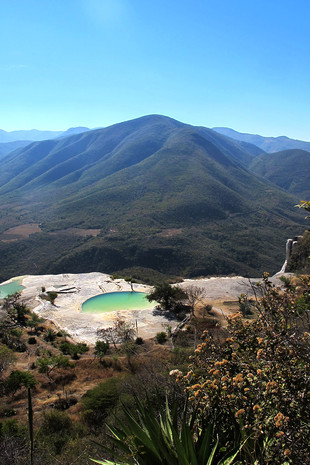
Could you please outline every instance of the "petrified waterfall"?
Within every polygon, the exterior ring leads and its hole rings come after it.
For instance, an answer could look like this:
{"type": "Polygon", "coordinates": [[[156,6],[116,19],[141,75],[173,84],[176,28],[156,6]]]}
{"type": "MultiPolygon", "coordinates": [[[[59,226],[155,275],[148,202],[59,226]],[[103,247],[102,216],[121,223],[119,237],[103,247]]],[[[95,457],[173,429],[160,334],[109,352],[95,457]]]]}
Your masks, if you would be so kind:
{"type": "Polygon", "coordinates": [[[303,236],[296,236],[292,239],[288,239],[286,243],[286,258],[284,263],[280,271],[277,273],[275,274],[281,274],[285,273],[288,261],[292,253],[296,247],[298,242],[303,236]]]}

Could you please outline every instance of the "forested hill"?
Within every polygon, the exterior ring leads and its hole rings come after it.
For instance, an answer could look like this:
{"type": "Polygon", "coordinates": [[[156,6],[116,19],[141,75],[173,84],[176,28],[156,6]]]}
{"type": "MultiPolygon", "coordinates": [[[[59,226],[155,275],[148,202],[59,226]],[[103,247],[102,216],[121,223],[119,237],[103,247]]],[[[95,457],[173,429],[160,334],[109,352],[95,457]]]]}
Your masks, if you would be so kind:
{"type": "Polygon", "coordinates": [[[34,143],[0,158],[0,172],[1,232],[5,234],[10,228],[25,224],[40,224],[41,232],[10,242],[0,239],[1,267],[4,276],[28,273],[101,271],[112,272],[137,267],[167,274],[192,276],[237,273],[257,275],[264,271],[277,271],[283,259],[285,239],[302,231],[302,214],[293,207],[297,200],[267,181],[257,177],[245,168],[258,154],[257,147],[229,139],[207,128],[191,126],[161,115],[150,115],[103,129],[87,132],[62,139],[34,143]]]}

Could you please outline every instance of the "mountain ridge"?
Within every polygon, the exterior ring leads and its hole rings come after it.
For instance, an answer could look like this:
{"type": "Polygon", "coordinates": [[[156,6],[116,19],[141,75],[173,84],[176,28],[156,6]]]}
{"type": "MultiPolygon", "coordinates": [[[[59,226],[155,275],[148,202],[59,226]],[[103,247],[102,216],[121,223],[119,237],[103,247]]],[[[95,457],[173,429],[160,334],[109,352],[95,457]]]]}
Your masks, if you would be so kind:
{"type": "Polygon", "coordinates": [[[297,148],[305,150],[310,152],[310,142],[293,139],[289,138],[285,136],[271,137],[265,137],[257,134],[243,133],[234,130],[230,128],[222,127],[214,127],[213,130],[228,137],[255,145],[261,149],[265,152],[269,153],[292,149],[297,148]]]}
{"type": "Polygon", "coordinates": [[[21,130],[7,131],[0,129],[0,143],[5,143],[19,141],[40,141],[62,137],[66,137],[75,134],[88,131],[91,129],[84,127],[73,127],[75,128],[70,128],[64,131],[39,130],[35,129],[29,130],[21,130]]]}

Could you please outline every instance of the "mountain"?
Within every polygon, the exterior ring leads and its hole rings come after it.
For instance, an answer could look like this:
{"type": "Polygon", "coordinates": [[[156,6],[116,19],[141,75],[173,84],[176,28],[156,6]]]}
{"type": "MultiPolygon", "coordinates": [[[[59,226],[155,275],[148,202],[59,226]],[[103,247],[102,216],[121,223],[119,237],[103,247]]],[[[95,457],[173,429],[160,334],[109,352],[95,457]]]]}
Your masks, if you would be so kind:
{"type": "Polygon", "coordinates": [[[310,152],[298,149],[294,149],[268,154],[262,154],[254,159],[250,164],[249,167],[253,172],[265,178],[289,192],[295,195],[301,200],[306,200],[310,198],[310,186],[309,182],[310,178],[310,152]]]}
{"type": "Polygon", "coordinates": [[[69,128],[69,129],[61,133],[62,134],[58,137],[66,137],[82,133],[89,131],[90,129],[86,127],[72,127],[74,128],[69,128]]]}
{"type": "Polygon", "coordinates": [[[16,149],[22,147],[26,147],[24,146],[29,145],[30,141],[25,141],[20,140],[16,141],[3,143],[0,143],[0,156],[4,155],[16,149]]]}
{"type": "Polygon", "coordinates": [[[16,141],[41,141],[60,137],[64,137],[84,132],[89,130],[89,128],[81,127],[71,128],[65,131],[45,131],[33,129],[34,130],[20,130],[12,131],[8,132],[0,129],[0,143],[4,143],[16,141]]]}
{"type": "Polygon", "coordinates": [[[247,170],[245,166],[256,156],[257,148],[225,137],[207,128],[191,126],[161,115],[151,115],[108,127],[61,139],[34,143],[3,156],[0,160],[0,256],[0,267],[2,275],[99,271],[113,272],[125,270],[129,273],[160,273],[189,276],[237,273],[245,275],[257,275],[267,270],[273,272],[280,268],[285,255],[284,246],[286,238],[302,231],[303,214],[293,208],[297,199],[247,170]],[[23,235],[20,231],[28,231],[30,225],[35,225],[33,234],[23,235]]]}
{"type": "Polygon", "coordinates": [[[263,137],[263,136],[244,133],[241,133],[229,128],[221,127],[216,127],[212,129],[221,134],[236,140],[242,141],[248,143],[255,145],[265,152],[269,153],[298,148],[303,150],[310,151],[310,142],[302,141],[288,138],[284,136],[276,137],[263,137]]]}

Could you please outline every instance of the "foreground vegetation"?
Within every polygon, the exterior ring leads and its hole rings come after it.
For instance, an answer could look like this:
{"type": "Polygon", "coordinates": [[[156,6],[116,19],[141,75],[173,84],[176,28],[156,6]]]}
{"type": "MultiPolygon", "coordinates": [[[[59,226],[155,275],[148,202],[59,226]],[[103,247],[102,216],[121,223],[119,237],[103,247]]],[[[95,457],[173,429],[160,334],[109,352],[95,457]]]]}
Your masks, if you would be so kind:
{"type": "MultiPolygon", "coordinates": [[[[263,284],[252,287],[258,299],[251,301],[242,295],[239,301],[241,311],[229,318],[227,330],[212,325],[207,312],[204,319],[198,321],[194,310],[190,311],[191,323],[173,339],[173,349],[168,329],[165,344],[138,339],[129,323],[117,321],[110,333],[102,331],[95,349],[72,343],[65,334],[56,331],[45,322],[37,321],[16,298],[7,303],[10,307],[9,318],[2,323],[0,352],[1,394],[0,463],[30,464],[29,422],[26,413],[33,409],[34,419],[33,463],[43,465],[58,463],[65,464],[108,463],[148,465],[201,465],[210,464],[269,465],[310,464],[308,447],[310,438],[309,414],[310,328],[310,277],[306,276],[284,280],[284,289],[274,288],[265,274],[263,284]],[[32,397],[32,408],[27,399],[27,388],[32,397]]],[[[167,292],[168,286],[160,286],[156,289],[167,292]]],[[[172,306],[171,301],[163,300],[163,306],[172,306]]]]}

